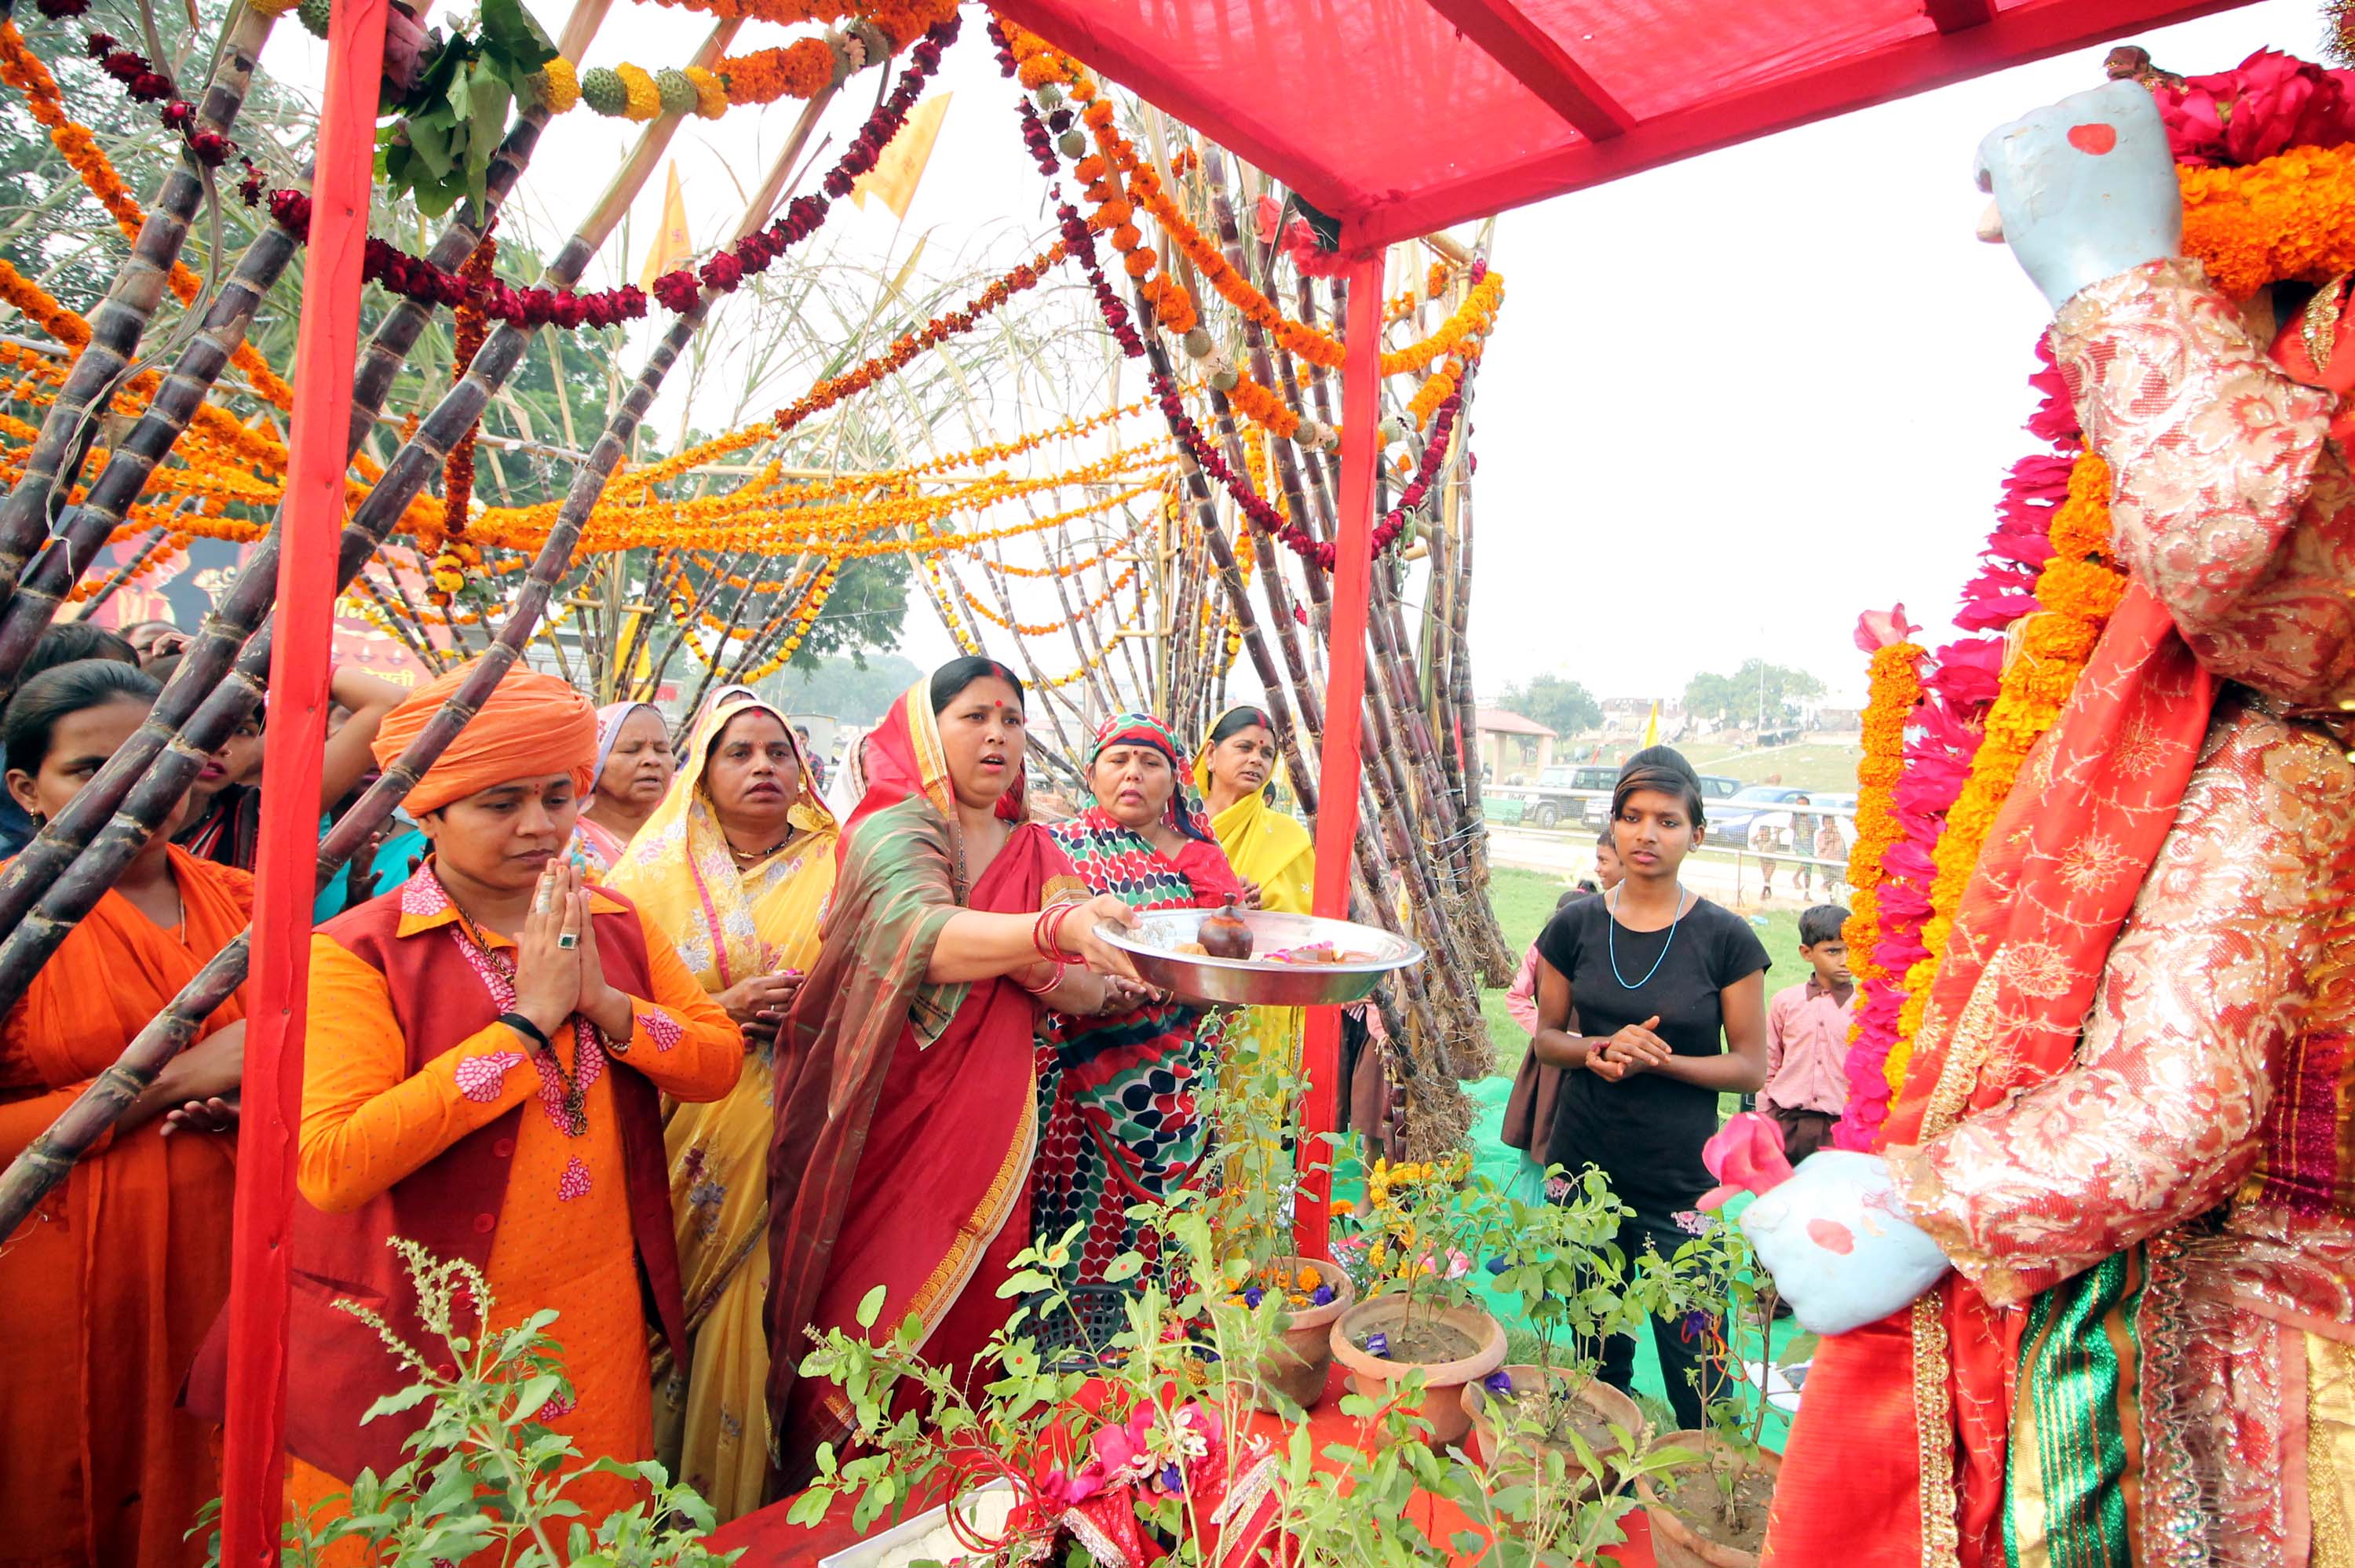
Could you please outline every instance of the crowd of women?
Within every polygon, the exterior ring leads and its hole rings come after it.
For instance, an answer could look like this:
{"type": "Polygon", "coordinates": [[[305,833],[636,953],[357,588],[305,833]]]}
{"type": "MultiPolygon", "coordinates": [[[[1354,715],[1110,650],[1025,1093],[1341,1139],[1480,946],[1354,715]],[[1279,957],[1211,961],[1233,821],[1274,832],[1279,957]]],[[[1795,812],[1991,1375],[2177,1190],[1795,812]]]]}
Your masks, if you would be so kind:
{"type": "MultiPolygon", "coordinates": [[[[660,1459],[730,1519],[796,1485],[848,1420],[831,1390],[795,1377],[805,1334],[854,1324],[861,1298],[884,1287],[883,1322],[920,1319],[932,1359],[959,1365],[1005,1320],[1004,1264],[1033,1239],[1079,1231],[1078,1277],[1154,1244],[1127,1211],[1188,1181],[1206,1157],[1205,1091],[1235,1052],[1296,1052],[1296,1012],[1210,1015],[1148,990],[1104,934],[1151,910],[1242,902],[1305,914],[1313,878],[1306,831],[1269,804],[1277,746],[1265,714],[1237,707],[1192,747],[1144,714],[1110,719],[1088,758],[1089,804],[1063,821],[1034,821],[1025,784],[1024,690],[1004,666],[968,657],[909,691],[845,761],[832,806],[788,715],[741,688],[708,702],[676,758],[664,715],[643,703],[599,710],[553,677],[513,669],[408,795],[400,832],[323,895],[313,945],[297,1161],[289,1508],[317,1519],[363,1468],[393,1469],[422,1412],[361,1417],[415,1376],[343,1302],[359,1302],[412,1344],[426,1337],[391,1238],[480,1268],[493,1330],[553,1308],[569,1385],[537,1414],[586,1458],[660,1459]]],[[[203,1561],[189,1524],[216,1490],[242,1011],[234,998],[0,1250],[1,1563],[166,1565],[203,1561]]],[[[250,760],[225,758],[54,956],[0,1028],[0,1163],[21,1153],[250,916],[250,760]]],[[[140,726],[160,688],[133,650],[53,648],[49,666],[20,683],[4,719],[7,793],[37,832],[140,726]]],[[[395,704],[351,681],[337,689],[339,742],[389,766],[457,690],[461,668],[395,704]]],[[[592,1520],[634,1496],[626,1478],[581,1473],[569,1493],[592,1520]]],[[[347,767],[328,782],[338,799],[364,779],[347,767]]]]}

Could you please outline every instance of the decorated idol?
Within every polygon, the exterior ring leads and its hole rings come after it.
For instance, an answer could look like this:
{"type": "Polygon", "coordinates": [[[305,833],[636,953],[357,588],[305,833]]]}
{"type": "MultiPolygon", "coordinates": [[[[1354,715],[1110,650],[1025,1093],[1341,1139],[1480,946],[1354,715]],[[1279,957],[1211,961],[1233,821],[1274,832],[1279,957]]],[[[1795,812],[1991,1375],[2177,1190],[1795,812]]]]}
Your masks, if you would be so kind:
{"type": "MultiPolygon", "coordinates": [[[[2109,556],[2124,573],[2071,685],[1993,814],[1926,987],[1901,1086],[1870,1151],[1824,1151],[1755,1202],[1742,1222],[1803,1322],[1827,1334],[1790,1440],[1764,1556],[1785,1568],[2068,1563],[2249,1568],[2355,1563],[2355,511],[2340,421],[2355,359],[2341,312],[2355,249],[2355,100],[2345,76],[2262,55],[2226,78],[2120,79],[1996,130],[1978,149],[1979,181],[1995,200],[1982,234],[2003,240],[2056,311],[2050,344],[2089,454],[2106,466],[2109,556]]],[[[2032,615],[2012,659],[2043,658],[2032,615]]]]}

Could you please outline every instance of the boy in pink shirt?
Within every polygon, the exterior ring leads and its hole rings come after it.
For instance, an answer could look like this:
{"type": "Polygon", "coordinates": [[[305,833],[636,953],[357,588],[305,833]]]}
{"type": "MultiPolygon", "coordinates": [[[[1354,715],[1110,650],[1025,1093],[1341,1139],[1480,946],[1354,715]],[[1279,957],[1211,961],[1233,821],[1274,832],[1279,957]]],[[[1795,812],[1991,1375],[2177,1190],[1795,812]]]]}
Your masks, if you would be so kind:
{"type": "Polygon", "coordinates": [[[1825,1145],[1848,1096],[1846,1060],[1857,1000],[1841,931],[1849,911],[1835,905],[1818,905],[1805,911],[1800,919],[1800,956],[1813,967],[1810,979],[1777,992],[1769,1002],[1767,1017],[1767,1080],[1756,1102],[1783,1129],[1786,1156],[1795,1165],[1825,1145]]]}

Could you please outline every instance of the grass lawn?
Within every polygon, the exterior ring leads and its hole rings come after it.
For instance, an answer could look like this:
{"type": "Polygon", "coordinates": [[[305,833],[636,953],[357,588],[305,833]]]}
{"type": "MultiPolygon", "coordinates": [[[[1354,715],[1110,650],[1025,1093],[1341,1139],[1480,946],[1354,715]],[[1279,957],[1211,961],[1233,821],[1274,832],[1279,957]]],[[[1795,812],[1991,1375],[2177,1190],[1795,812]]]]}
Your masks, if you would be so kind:
{"type": "Polygon", "coordinates": [[[1755,750],[1741,749],[1713,743],[1698,743],[1679,748],[1697,770],[1739,779],[1745,783],[1766,782],[1776,776],[1785,786],[1855,794],[1858,790],[1856,769],[1861,754],[1859,746],[1812,743],[1755,750]]]}
{"type": "MultiPolygon", "coordinates": [[[[1523,952],[1534,940],[1569,883],[1540,873],[1500,866],[1492,873],[1491,902],[1511,951],[1523,952]]],[[[1753,924],[1774,964],[1767,973],[1768,993],[1804,979],[1807,969],[1798,956],[1797,909],[1778,908],[1753,918],[1753,924]]],[[[1498,1075],[1510,1079],[1527,1048],[1528,1036],[1506,1012],[1504,990],[1484,990],[1482,1006],[1497,1052],[1498,1075]]]]}

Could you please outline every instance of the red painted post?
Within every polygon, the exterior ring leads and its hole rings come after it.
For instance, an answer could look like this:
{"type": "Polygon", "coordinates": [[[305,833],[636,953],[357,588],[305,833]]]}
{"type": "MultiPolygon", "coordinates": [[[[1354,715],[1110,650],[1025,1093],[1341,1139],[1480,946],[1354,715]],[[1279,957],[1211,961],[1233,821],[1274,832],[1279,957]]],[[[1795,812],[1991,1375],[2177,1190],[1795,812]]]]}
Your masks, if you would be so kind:
{"type": "Polygon", "coordinates": [[[220,1561],[230,1568],[265,1568],[276,1563],[283,1490],[290,1234],[294,1201],[294,1129],[299,1123],[303,1037],[338,540],[344,515],[345,449],[356,356],[387,0],[333,0],[325,97],[316,150],[308,261],[299,323],[289,465],[283,494],[268,716],[232,1244],[220,1561]]]}
{"type": "MultiPolygon", "coordinates": [[[[1359,813],[1361,712],[1366,680],[1366,629],[1369,592],[1374,481],[1380,448],[1378,437],[1383,259],[1380,250],[1350,267],[1342,381],[1342,447],[1324,734],[1320,758],[1313,912],[1321,917],[1346,917],[1359,813]]],[[[1304,1053],[1309,1084],[1297,1150],[1304,1178],[1295,1219],[1295,1245],[1302,1255],[1328,1256],[1331,1150],[1319,1136],[1335,1128],[1341,1022],[1338,1007],[1308,1010],[1304,1053]]]]}

